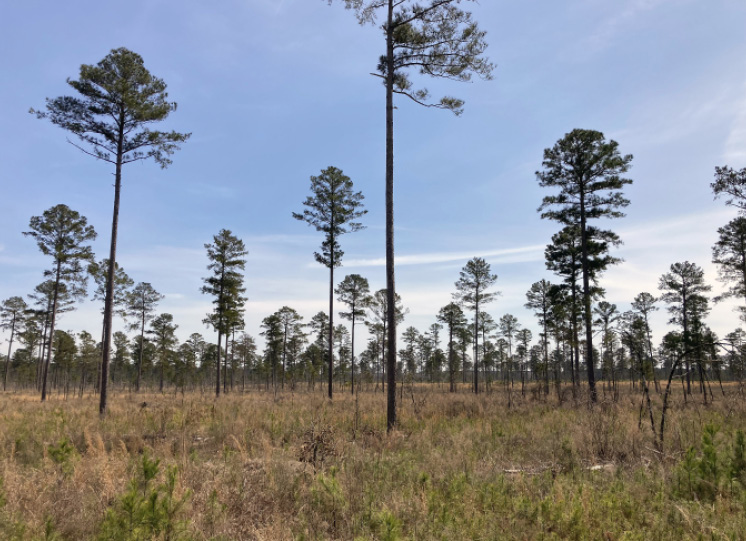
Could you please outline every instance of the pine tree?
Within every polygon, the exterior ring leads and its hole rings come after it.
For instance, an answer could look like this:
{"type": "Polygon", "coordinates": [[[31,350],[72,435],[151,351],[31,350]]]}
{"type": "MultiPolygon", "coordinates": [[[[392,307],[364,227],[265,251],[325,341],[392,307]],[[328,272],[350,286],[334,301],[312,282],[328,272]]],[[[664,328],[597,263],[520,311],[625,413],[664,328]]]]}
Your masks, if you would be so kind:
{"type": "Polygon", "coordinates": [[[324,239],[321,246],[321,251],[314,253],[315,259],[330,270],[329,287],[329,308],[328,347],[329,355],[328,378],[328,397],[332,400],[333,392],[332,385],[333,369],[332,365],[333,351],[333,317],[334,269],[340,265],[344,253],[339,244],[339,237],[344,234],[361,230],[365,227],[356,220],[368,212],[362,208],[363,196],[361,192],[354,192],[352,180],[336,167],[330,167],[321,171],[320,176],[311,176],[311,196],[307,197],[303,204],[307,207],[302,213],[292,213],[295,219],[302,221],[324,233],[324,239]]]}
{"type": "Polygon", "coordinates": [[[715,167],[715,182],[710,184],[716,199],[721,196],[726,196],[726,205],[732,206],[738,208],[741,214],[746,213],[746,167],[740,170],[736,170],[728,166],[715,167]]]}
{"type": "Polygon", "coordinates": [[[542,368],[544,373],[545,387],[545,394],[549,393],[549,355],[548,351],[549,329],[551,314],[551,303],[550,292],[553,285],[549,282],[543,279],[538,282],[533,283],[526,295],[527,301],[525,307],[534,310],[534,313],[537,317],[542,328],[541,338],[542,344],[542,368]]]}
{"type": "Polygon", "coordinates": [[[173,324],[173,315],[168,313],[163,313],[153,319],[149,332],[153,337],[153,342],[158,363],[160,375],[159,384],[159,390],[162,394],[164,390],[166,367],[169,366],[175,348],[178,342],[175,332],[179,325],[173,324]]]}
{"type": "Polygon", "coordinates": [[[369,284],[367,279],[357,274],[352,274],[345,277],[335,290],[339,301],[347,305],[349,311],[345,312],[340,312],[340,316],[351,321],[351,394],[355,393],[355,328],[357,320],[364,318],[366,309],[370,304],[372,300],[370,294],[369,284]]]}
{"type": "Polygon", "coordinates": [[[155,131],[148,128],[152,123],[164,120],[176,107],[176,103],[169,102],[164,81],[151,75],[139,55],[123,47],[113,50],[96,65],[81,65],[79,80],[66,80],[80,97],[64,96],[46,100],[46,112],[30,110],[40,118],[44,118],[77,136],[84,146],[74,145],[88,155],[115,166],[115,190],[108,275],[105,297],[102,378],[99,411],[102,416],[106,414],[108,373],[111,345],[115,271],[122,169],[125,164],[153,158],[163,169],[171,163],[170,157],[191,134],[155,131]]]}
{"type": "MultiPolygon", "coordinates": [[[[729,286],[727,290],[715,298],[716,302],[728,298],[737,298],[746,300],[746,217],[740,215],[718,230],[719,237],[712,249],[713,257],[713,262],[719,265],[718,274],[719,280],[729,286]]],[[[738,309],[741,314],[741,319],[746,321],[746,305],[742,305],[738,309]]]]}
{"type": "Polygon", "coordinates": [[[474,356],[473,379],[473,393],[479,394],[478,376],[479,370],[478,342],[480,306],[490,302],[496,297],[497,293],[486,292],[497,280],[497,275],[491,273],[490,265],[483,258],[475,257],[467,263],[460,273],[460,278],[455,284],[457,291],[453,297],[474,312],[474,356]]]}
{"type": "MultiPolygon", "coordinates": [[[[408,74],[409,69],[419,70],[421,74],[437,78],[468,82],[474,74],[486,79],[490,78],[493,67],[483,55],[486,49],[485,32],[480,30],[469,12],[457,8],[458,0],[431,0],[423,5],[414,0],[344,0],[346,8],[355,10],[359,24],[375,24],[378,13],[383,12],[385,21],[382,26],[385,42],[385,54],[380,57],[377,76],[383,80],[386,94],[386,287],[389,305],[395,305],[394,240],[394,212],[393,201],[394,179],[394,145],[393,141],[394,111],[393,94],[403,95],[421,105],[449,110],[458,115],[463,111],[463,100],[447,96],[436,102],[429,102],[429,92],[425,89],[414,89],[408,74]]],[[[392,430],[396,424],[396,329],[395,314],[391,312],[387,323],[388,373],[387,430],[392,430]]]]}
{"type": "Polygon", "coordinates": [[[223,335],[227,335],[234,324],[242,319],[246,298],[242,295],[245,293],[244,278],[240,271],[244,270],[246,261],[245,257],[248,253],[243,242],[226,229],[222,229],[218,234],[213,237],[213,244],[204,244],[210,262],[207,267],[213,274],[203,279],[205,284],[201,289],[202,293],[212,295],[214,308],[204,321],[218,332],[216,376],[216,397],[220,396],[221,368],[221,345],[223,335]]]}
{"type": "Polygon", "coordinates": [[[669,272],[661,276],[659,283],[659,289],[663,292],[660,299],[669,304],[668,312],[672,315],[670,323],[681,325],[683,350],[685,355],[686,371],[686,394],[691,394],[690,372],[691,368],[690,360],[695,341],[692,330],[698,327],[704,316],[709,310],[707,297],[703,294],[711,290],[711,286],[707,285],[704,280],[704,272],[700,267],[693,263],[687,261],[672,264],[669,272]]]}
{"type": "Polygon", "coordinates": [[[460,328],[466,327],[467,323],[466,318],[460,306],[456,302],[452,302],[441,308],[436,317],[448,330],[448,355],[449,389],[450,392],[455,392],[455,379],[458,368],[458,359],[456,353],[456,343],[455,338],[460,328]]]}
{"type": "Polygon", "coordinates": [[[586,360],[591,401],[596,403],[597,397],[595,383],[591,305],[592,257],[588,221],[604,217],[615,218],[625,216],[619,209],[627,206],[630,202],[622,195],[621,188],[633,182],[620,176],[629,170],[633,155],[622,156],[618,150],[618,143],[612,140],[607,143],[603,134],[597,131],[577,129],[567,134],[552,147],[544,150],[543,170],[536,173],[540,186],[547,188],[559,188],[559,194],[544,197],[538,211],[543,211],[541,217],[556,221],[564,225],[577,227],[580,235],[581,260],[586,341],[586,360]]]}
{"type": "Polygon", "coordinates": [[[27,315],[28,307],[25,301],[20,297],[15,296],[4,300],[0,306],[0,328],[10,330],[8,353],[5,360],[3,374],[3,390],[7,391],[7,382],[13,343],[16,333],[23,330],[27,315]]]}
{"type": "MultiPolygon", "coordinates": [[[[87,243],[96,239],[96,233],[93,227],[87,224],[87,219],[61,203],[45,211],[42,216],[33,216],[28,227],[32,230],[23,234],[34,238],[42,253],[52,257],[53,262],[50,270],[45,271],[45,276],[51,276],[53,281],[49,337],[54,336],[58,305],[63,287],[73,298],[79,298],[85,295],[87,279],[83,264],[92,261],[94,256],[91,248],[87,243]]],[[[48,348],[42,374],[42,383],[41,400],[45,402],[47,395],[47,378],[49,365],[51,361],[51,348],[48,348]]]]}
{"type": "MultiPolygon", "coordinates": [[[[147,322],[151,320],[158,304],[165,296],[156,291],[150,283],[140,282],[130,291],[126,294],[126,315],[134,320],[130,325],[130,330],[139,330],[140,345],[144,343],[145,327],[147,322]]],[[[137,352],[137,373],[135,385],[135,391],[139,392],[141,384],[143,361],[144,347],[138,347],[137,352]]]]}

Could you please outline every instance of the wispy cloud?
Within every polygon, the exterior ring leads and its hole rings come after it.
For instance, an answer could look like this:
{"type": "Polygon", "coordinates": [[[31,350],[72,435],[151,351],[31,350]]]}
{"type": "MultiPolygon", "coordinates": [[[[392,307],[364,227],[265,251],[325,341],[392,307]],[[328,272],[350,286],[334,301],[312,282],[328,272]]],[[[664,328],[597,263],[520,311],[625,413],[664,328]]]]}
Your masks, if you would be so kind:
{"type": "Polygon", "coordinates": [[[678,252],[680,247],[684,247],[690,252],[692,246],[708,251],[715,237],[717,228],[722,226],[732,218],[734,214],[733,210],[728,208],[722,208],[717,210],[681,215],[657,220],[653,220],[628,228],[624,228],[619,231],[620,236],[625,244],[624,251],[647,252],[650,256],[678,252]]]}
{"type": "MultiPolygon", "coordinates": [[[[405,266],[443,263],[461,261],[465,262],[474,257],[482,257],[496,263],[514,263],[540,260],[543,256],[544,244],[479,252],[438,252],[397,256],[395,260],[397,266],[405,266]]],[[[385,258],[348,260],[345,266],[352,267],[378,267],[385,266],[385,258]]]]}
{"type": "Polygon", "coordinates": [[[217,198],[221,198],[226,199],[235,197],[235,190],[227,186],[223,185],[203,183],[199,182],[200,183],[192,183],[186,186],[185,191],[190,194],[202,197],[217,198]]]}
{"type": "Polygon", "coordinates": [[[746,160],[746,82],[743,83],[740,95],[743,96],[733,112],[733,120],[729,134],[725,144],[724,159],[725,163],[730,164],[743,164],[746,160]]]}
{"type": "Polygon", "coordinates": [[[641,14],[649,11],[670,0],[633,0],[625,2],[616,2],[611,5],[618,6],[618,8],[612,15],[601,22],[597,27],[596,31],[591,34],[585,41],[585,50],[587,54],[597,52],[608,46],[619,34],[623,32],[625,27],[641,14]]]}

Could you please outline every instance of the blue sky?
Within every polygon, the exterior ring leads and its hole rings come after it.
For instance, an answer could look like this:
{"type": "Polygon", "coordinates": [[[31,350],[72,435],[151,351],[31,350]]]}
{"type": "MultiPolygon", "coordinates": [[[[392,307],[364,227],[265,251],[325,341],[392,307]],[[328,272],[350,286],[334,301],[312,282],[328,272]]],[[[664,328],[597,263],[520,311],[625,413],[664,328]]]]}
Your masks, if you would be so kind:
{"type": "MultiPolygon", "coordinates": [[[[28,0],[0,6],[0,67],[5,77],[0,89],[0,299],[31,292],[49,263],[23,234],[30,217],[62,202],[86,216],[100,234],[94,248],[99,258],[108,254],[113,189],[112,168],[75,150],[62,130],[27,113],[30,107],[43,108],[45,98],[73,93],[64,80],[77,77],[80,64],[95,64],[113,48],[124,46],[141,54],[149,71],[167,81],[170,96],[180,107],[161,127],[194,133],[165,172],[152,163],[129,164],[124,170],[118,260],[135,281],[147,281],[166,296],[159,309],[173,314],[182,339],[193,331],[215,339],[202,322],[211,301],[199,293],[207,262],[203,246],[223,227],[234,231],[248,246],[246,330],[257,336],[261,319],[287,304],[307,318],[326,307],[328,274],[312,257],[322,237],[291,217],[308,194],[310,176],[331,165],[343,169],[365,196],[367,230],[341,238],[345,256],[337,279],[354,272],[368,277],[373,289],[384,288],[384,90],[372,73],[382,50],[382,33],[374,26],[359,27],[352,13],[322,0],[226,0],[208,3],[191,0],[135,0],[126,3],[28,0]]],[[[746,5],[742,0],[587,0],[503,2],[463,3],[487,33],[489,58],[497,65],[493,80],[462,84],[413,78],[436,95],[456,95],[467,102],[461,118],[398,100],[395,122],[397,284],[409,313],[404,324],[426,330],[440,307],[450,302],[459,271],[471,256],[485,257],[499,277],[496,287],[503,294],[487,309],[496,319],[508,312],[536,331],[536,321],[522,306],[531,283],[543,278],[557,280],[544,268],[543,249],[559,226],[540,219],[536,211],[544,194],[535,178],[544,150],[573,128],[597,129],[619,142],[621,152],[634,154],[627,218],[602,224],[617,231],[625,243],[615,254],[626,260],[603,277],[608,299],[625,311],[636,292],[657,292],[658,277],[675,261],[690,260],[704,267],[715,293],[722,289],[710,260],[717,229],[735,214],[713,198],[709,186],[715,165],[746,166],[746,5]]],[[[61,320],[60,329],[94,331],[100,326],[99,306],[88,300],[61,320]]],[[[707,322],[722,335],[739,325],[732,303],[715,306],[707,322]]],[[[655,318],[655,340],[668,330],[663,309],[655,318]]]]}

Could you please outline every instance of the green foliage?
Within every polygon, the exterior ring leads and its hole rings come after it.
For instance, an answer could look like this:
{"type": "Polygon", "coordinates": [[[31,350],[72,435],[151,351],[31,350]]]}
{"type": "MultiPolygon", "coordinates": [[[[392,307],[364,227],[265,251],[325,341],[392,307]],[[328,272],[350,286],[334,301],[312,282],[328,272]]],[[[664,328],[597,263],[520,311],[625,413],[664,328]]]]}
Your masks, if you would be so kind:
{"type": "Polygon", "coordinates": [[[162,484],[156,484],[156,478],[160,470],[160,460],[151,460],[146,453],[142,458],[141,467],[138,477],[130,482],[129,488],[107,512],[99,533],[99,539],[114,541],[135,541],[157,539],[171,540],[188,539],[187,529],[188,521],[180,518],[184,506],[190,496],[189,491],[180,497],[175,496],[177,472],[176,465],[166,469],[165,480],[162,484]]]}
{"type": "Polygon", "coordinates": [[[337,476],[338,470],[333,466],[329,471],[328,475],[322,473],[317,475],[311,488],[311,496],[315,511],[328,519],[330,526],[334,532],[340,527],[339,521],[342,520],[342,513],[347,505],[347,501],[341,487],[337,476]]]}
{"type": "Polygon", "coordinates": [[[240,271],[244,271],[246,261],[245,257],[248,253],[242,240],[232,234],[231,230],[223,229],[217,234],[213,236],[213,243],[204,245],[210,262],[207,268],[212,274],[202,280],[206,283],[201,289],[202,293],[213,296],[214,311],[203,321],[212,326],[220,333],[227,334],[235,324],[241,321],[244,310],[243,304],[247,299],[242,295],[245,293],[244,278],[240,271]]]}
{"type": "Polygon", "coordinates": [[[402,521],[398,519],[395,515],[388,510],[384,509],[375,514],[373,518],[372,524],[377,535],[377,539],[384,541],[398,541],[401,537],[402,521]]]}
{"type": "MultiPolygon", "coordinates": [[[[125,307],[128,297],[129,290],[134,284],[134,282],[119,264],[115,263],[114,279],[113,300],[114,305],[120,315],[125,316],[127,312],[125,307]]],[[[88,272],[94,280],[96,284],[96,288],[93,295],[93,299],[97,301],[105,301],[106,291],[106,287],[108,280],[108,276],[109,260],[105,258],[98,262],[92,262],[88,267],[88,272]]]]}
{"type": "Polygon", "coordinates": [[[50,445],[48,448],[49,455],[53,462],[58,465],[65,476],[70,476],[74,470],[75,462],[79,456],[77,450],[72,442],[67,437],[63,437],[57,444],[50,445]]]}
{"type": "Polygon", "coordinates": [[[224,517],[227,507],[225,504],[219,501],[217,492],[214,488],[208,496],[204,521],[210,533],[210,538],[214,538],[215,529],[217,525],[224,517]]]}
{"type": "MultiPolygon", "coordinates": [[[[709,311],[708,298],[703,294],[711,290],[711,286],[705,283],[704,272],[702,268],[692,262],[686,261],[672,264],[669,272],[661,276],[659,280],[659,289],[663,292],[660,299],[670,305],[668,310],[672,315],[670,323],[685,325],[688,320],[690,324],[695,320],[700,320],[709,311]]],[[[690,339],[689,328],[684,328],[684,341],[688,344],[690,339]]]]}
{"type": "Polygon", "coordinates": [[[479,305],[491,302],[498,293],[487,293],[486,289],[492,286],[497,280],[497,275],[491,273],[491,267],[483,258],[475,257],[469,261],[460,272],[460,279],[454,284],[458,292],[453,296],[469,309],[478,310],[479,305]]]}
{"type": "Polygon", "coordinates": [[[746,488],[746,438],[743,430],[738,430],[735,434],[734,441],[730,458],[730,464],[728,470],[728,474],[731,481],[738,481],[742,487],[746,488]]]}
{"type": "Polygon", "coordinates": [[[676,482],[675,495],[681,498],[710,502],[729,491],[733,494],[741,494],[746,488],[746,439],[743,431],[737,430],[733,436],[733,442],[729,452],[722,449],[722,439],[718,438],[719,428],[709,423],[704,428],[701,440],[701,448],[699,452],[693,447],[689,448],[675,471],[676,482]]]}
{"type": "Polygon", "coordinates": [[[93,253],[91,247],[83,244],[94,240],[97,236],[93,227],[87,224],[87,219],[64,204],[59,204],[45,211],[42,216],[35,216],[31,218],[29,226],[32,231],[22,233],[35,239],[40,250],[43,254],[53,256],[55,265],[70,265],[70,269],[66,269],[67,274],[80,274],[84,271],[79,265],[80,261],[93,261],[93,253]]]}
{"type": "MultiPolygon", "coordinates": [[[[463,82],[470,81],[473,75],[490,80],[493,66],[484,55],[487,45],[484,39],[486,34],[473,19],[470,12],[459,9],[456,5],[461,0],[431,0],[425,3],[409,0],[393,2],[390,19],[382,26],[387,42],[391,42],[392,56],[385,55],[380,58],[377,70],[385,82],[391,72],[392,93],[403,95],[421,105],[449,110],[458,115],[463,111],[464,100],[445,95],[436,101],[430,101],[430,94],[426,88],[415,88],[407,72],[413,69],[431,77],[463,82]]],[[[354,9],[361,24],[376,22],[377,10],[385,11],[389,2],[353,0],[343,0],[347,9],[354,9]]]]}
{"type": "Polygon", "coordinates": [[[739,209],[741,213],[746,212],[746,167],[740,170],[736,170],[728,166],[715,167],[715,182],[710,185],[716,198],[722,196],[726,196],[726,205],[733,206],[739,209]]]}
{"type": "MultiPolygon", "coordinates": [[[[731,298],[743,299],[746,295],[746,217],[738,216],[727,224],[718,229],[718,239],[712,249],[713,262],[719,265],[718,272],[718,279],[723,283],[728,286],[726,290],[718,296],[716,300],[731,298]]],[[[742,318],[746,317],[746,307],[740,305],[739,309],[742,318]]]]}
{"type": "Polygon", "coordinates": [[[320,176],[310,176],[312,195],[307,197],[303,204],[307,208],[301,213],[292,213],[293,218],[303,221],[325,235],[321,247],[321,252],[314,252],[315,260],[328,268],[332,269],[340,265],[344,253],[341,248],[338,241],[340,236],[349,232],[357,232],[365,227],[356,220],[368,212],[362,208],[364,196],[361,192],[353,192],[353,181],[336,167],[330,167],[321,171],[320,176]]]}
{"type": "Polygon", "coordinates": [[[42,537],[43,541],[62,541],[62,536],[57,533],[53,520],[49,517],[45,520],[44,531],[42,537]]]}
{"type": "Polygon", "coordinates": [[[151,74],[145,67],[141,56],[125,48],[112,49],[97,65],[81,65],[79,80],[68,79],[68,84],[79,93],[80,97],[66,96],[46,100],[46,112],[30,110],[39,118],[44,118],[79,137],[91,150],[86,152],[102,160],[112,163],[125,163],[152,158],[164,168],[171,163],[170,157],[190,135],[173,132],[162,132],[149,129],[150,124],[163,120],[177,107],[176,103],[169,101],[165,82],[151,74]]]}

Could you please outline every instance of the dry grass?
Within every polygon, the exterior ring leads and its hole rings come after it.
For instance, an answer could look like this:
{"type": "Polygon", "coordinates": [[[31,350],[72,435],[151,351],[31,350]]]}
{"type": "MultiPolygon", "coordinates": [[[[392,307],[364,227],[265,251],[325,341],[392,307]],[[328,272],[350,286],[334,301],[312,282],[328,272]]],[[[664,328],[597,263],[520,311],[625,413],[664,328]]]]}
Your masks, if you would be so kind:
{"type": "Polygon", "coordinates": [[[466,392],[451,395],[423,386],[403,393],[400,430],[385,434],[385,400],[383,394],[364,393],[355,398],[339,392],[331,403],[320,392],[287,394],[258,393],[226,395],[217,401],[197,395],[121,395],[113,398],[106,420],[98,419],[96,399],[88,398],[40,404],[36,396],[8,394],[0,396],[0,524],[0,539],[96,539],[108,509],[116,506],[138,471],[143,453],[162,460],[161,477],[167,465],[178,466],[177,495],[188,498],[178,517],[190,522],[180,537],[194,539],[525,539],[546,538],[633,539],[744,538],[746,530],[746,491],[740,485],[718,486],[715,498],[704,502],[681,492],[681,463],[688,448],[701,446],[703,426],[718,424],[718,451],[725,461],[735,432],[746,428],[746,402],[732,389],[708,406],[676,396],[667,423],[664,451],[659,453],[647,417],[638,429],[640,394],[624,391],[618,403],[603,403],[592,408],[569,399],[560,403],[515,395],[511,409],[502,390],[476,397],[466,392]],[[74,448],[62,460],[53,452],[65,440],[74,448]]]}

